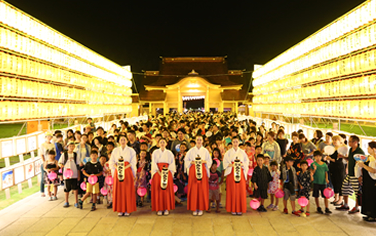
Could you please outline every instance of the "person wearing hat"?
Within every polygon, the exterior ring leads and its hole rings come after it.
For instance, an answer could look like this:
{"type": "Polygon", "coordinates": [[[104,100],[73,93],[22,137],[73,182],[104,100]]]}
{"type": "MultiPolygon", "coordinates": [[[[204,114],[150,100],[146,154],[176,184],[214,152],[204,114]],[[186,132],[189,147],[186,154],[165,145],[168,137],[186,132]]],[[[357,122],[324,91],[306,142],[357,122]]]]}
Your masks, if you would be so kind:
{"type": "MultiPolygon", "coordinates": [[[[50,151],[52,150],[56,152],[55,146],[51,141],[53,137],[52,133],[51,132],[47,132],[45,135],[45,137],[46,141],[42,144],[40,148],[39,153],[44,164],[44,162],[45,162],[49,152],[50,151]]],[[[45,186],[44,182],[45,181],[41,181],[40,186],[41,196],[44,197],[45,197],[45,192],[44,194],[45,186]]],[[[42,163],[41,168],[41,179],[43,180],[44,178],[44,168],[42,163]]]]}
{"type": "Polygon", "coordinates": [[[285,165],[281,166],[281,173],[280,177],[281,183],[281,188],[284,192],[284,197],[283,201],[284,205],[284,213],[288,215],[287,204],[287,200],[291,199],[290,200],[292,208],[292,214],[300,217],[299,212],[295,211],[295,203],[296,195],[294,191],[298,189],[298,185],[297,174],[295,168],[293,167],[294,163],[294,159],[289,155],[284,158],[285,165]]]}

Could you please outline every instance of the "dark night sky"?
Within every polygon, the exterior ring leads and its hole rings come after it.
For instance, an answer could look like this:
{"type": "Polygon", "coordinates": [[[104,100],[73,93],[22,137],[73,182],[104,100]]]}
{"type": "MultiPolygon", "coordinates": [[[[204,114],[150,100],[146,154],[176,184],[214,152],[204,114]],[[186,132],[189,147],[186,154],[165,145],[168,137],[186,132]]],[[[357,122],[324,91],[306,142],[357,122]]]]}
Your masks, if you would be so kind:
{"type": "Polygon", "coordinates": [[[205,1],[174,1],[170,3],[163,1],[143,1],[137,0],[131,1],[121,0],[117,1],[73,0],[6,0],[11,4],[19,8],[57,30],[108,58],[121,65],[131,65],[133,71],[138,72],[142,70],[158,70],[159,64],[159,56],[221,56],[228,55],[229,69],[244,69],[251,70],[253,63],[263,64],[358,5],[365,0],[285,0],[205,1]]]}

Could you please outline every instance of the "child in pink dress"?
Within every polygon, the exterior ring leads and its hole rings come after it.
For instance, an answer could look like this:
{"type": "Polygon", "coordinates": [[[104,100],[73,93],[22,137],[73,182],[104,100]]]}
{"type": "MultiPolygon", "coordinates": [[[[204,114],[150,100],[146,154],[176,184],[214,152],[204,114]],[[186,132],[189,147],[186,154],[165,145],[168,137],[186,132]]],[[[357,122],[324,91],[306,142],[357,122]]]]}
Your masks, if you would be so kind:
{"type": "Polygon", "coordinates": [[[278,210],[278,205],[279,199],[277,198],[275,198],[275,192],[279,189],[280,183],[280,172],[278,169],[278,165],[276,161],[272,161],[270,164],[271,171],[270,171],[272,178],[272,180],[269,184],[268,194],[270,194],[271,200],[271,204],[266,208],[270,209],[274,210],[272,211],[278,210]],[[274,203],[274,197],[276,200],[275,206],[274,203]]]}
{"type": "MultiPolygon", "coordinates": [[[[104,181],[104,188],[108,190],[107,197],[108,204],[107,207],[108,209],[112,208],[112,198],[113,188],[113,184],[109,185],[108,185],[106,181],[104,181]]],[[[109,164],[109,162],[106,162],[103,167],[103,174],[106,179],[107,176],[112,177],[111,170],[109,164]]]]}

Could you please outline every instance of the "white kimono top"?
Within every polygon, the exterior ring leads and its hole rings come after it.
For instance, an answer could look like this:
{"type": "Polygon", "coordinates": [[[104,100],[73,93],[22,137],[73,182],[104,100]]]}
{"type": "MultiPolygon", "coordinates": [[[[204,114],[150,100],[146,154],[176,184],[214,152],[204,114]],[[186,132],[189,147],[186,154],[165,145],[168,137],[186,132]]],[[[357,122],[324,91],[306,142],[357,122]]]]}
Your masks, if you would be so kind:
{"type": "Polygon", "coordinates": [[[118,162],[119,158],[122,156],[124,160],[124,162],[129,162],[131,165],[131,167],[134,177],[136,177],[136,173],[137,169],[136,164],[137,166],[137,158],[136,153],[133,148],[131,148],[127,146],[123,149],[120,145],[119,147],[115,148],[112,153],[109,162],[109,164],[112,174],[113,177],[115,172],[116,167],[115,167],[118,162]]]}
{"type": "Polygon", "coordinates": [[[224,156],[223,163],[223,167],[225,170],[224,176],[225,174],[225,176],[229,175],[232,171],[232,167],[228,167],[230,166],[228,165],[233,163],[237,156],[243,166],[242,166],[244,174],[244,178],[247,178],[249,164],[249,160],[247,155],[244,150],[243,150],[239,148],[236,150],[233,148],[232,148],[226,152],[224,156]]]}
{"type": "Polygon", "coordinates": [[[176,171],[175,158],[173,154],[170,150],[166,149],[163,151],[160,149],[158,149],[153,152],[152,157],[151,175],[153,176],[159,169],[157,164],[160,163],[168,163],[169,165],[168,169],[171,171],[172,177],[176,171]]]}
{"type": "Polygon", "coordinates": [[[195,161],[195,159],[198,155],[201,157],[202,161],[206,161],[207,163],[203,165],[205,165],[207,172],[208,179],[210,176],[210,168],[212,164],[212,159],[208,150],[202,146],[202,147],[198,149],[197,146],[195,146],[188,151],[185,158],[185,171],[189,176],[189,170],[191,166],[191,162],[194,161],[195,161]]]}

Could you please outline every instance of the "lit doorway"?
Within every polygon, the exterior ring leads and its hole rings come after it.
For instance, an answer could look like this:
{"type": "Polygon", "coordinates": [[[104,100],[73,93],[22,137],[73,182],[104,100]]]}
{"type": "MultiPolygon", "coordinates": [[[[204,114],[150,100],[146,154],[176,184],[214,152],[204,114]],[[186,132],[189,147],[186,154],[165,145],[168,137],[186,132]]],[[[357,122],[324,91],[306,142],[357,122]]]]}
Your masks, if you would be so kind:
{"type": "Polygon", "coordinates": [[[183,101],[183,109],[185,112],[188,111],[204,111],[205,107],[205,96],[184,96],[182,97],[183,101]]]}

